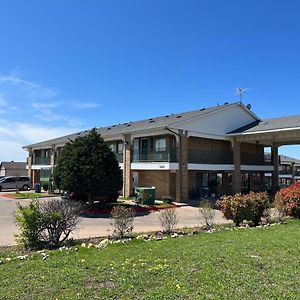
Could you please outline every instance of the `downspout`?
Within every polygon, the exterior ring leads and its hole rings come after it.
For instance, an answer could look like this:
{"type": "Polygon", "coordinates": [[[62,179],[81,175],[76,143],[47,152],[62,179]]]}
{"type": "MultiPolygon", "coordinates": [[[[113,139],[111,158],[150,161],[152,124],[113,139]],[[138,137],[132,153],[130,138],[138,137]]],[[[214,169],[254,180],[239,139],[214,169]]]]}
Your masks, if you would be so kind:
{"type": "Polygon", "coordinates": [[[177,136],[178,136],[179,140],[179,189],[180,199],[182,199],[182,150],[181,135],[176,132],[172,130],[167,127],[165,127],[165,131],[166,130],[172,133],[177,136]]]}

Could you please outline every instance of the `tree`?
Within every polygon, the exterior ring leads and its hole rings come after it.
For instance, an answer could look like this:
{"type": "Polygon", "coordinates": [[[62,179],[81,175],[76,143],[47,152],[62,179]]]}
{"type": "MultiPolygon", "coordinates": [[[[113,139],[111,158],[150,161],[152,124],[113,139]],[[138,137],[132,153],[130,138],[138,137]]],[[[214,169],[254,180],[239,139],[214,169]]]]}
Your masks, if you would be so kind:
{"type": "Polygon", "coordinates": [[[60,189],[82,195],[86,195],[89,202],[92,205],[94,201],[94,197],[103,193],[108,194],[117,193],[122,187],[122,173],[116,157],[107,144],[94,128],[87,135],[79,136],[74,140],[66,143],[62,151],[57,165],[54,171],[54,179],[57,186],[60,189]]]}

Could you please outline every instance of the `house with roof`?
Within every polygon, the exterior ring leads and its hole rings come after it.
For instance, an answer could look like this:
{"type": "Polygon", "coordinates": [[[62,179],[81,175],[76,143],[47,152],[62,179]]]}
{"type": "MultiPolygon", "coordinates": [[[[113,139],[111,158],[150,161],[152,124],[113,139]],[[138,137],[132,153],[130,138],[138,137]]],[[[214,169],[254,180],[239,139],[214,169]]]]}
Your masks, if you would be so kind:
{"type": "MultiPolygon", "coordinates": [[[[251,107],[239,102],[201,109],[189,112],[173,114],[99,128],[97,130],[115,153],[123,173],[123,195],[127,197],[132,195],[135,187],[152,186],[156,187],[156,194],[158,199],[166,195],[171,196],[178,201],[185,201],[190,198],[210,195],[221,195],[250,190],[259,191],[265,189],[264,178],[266,173],[272,173],[272,187],[274,192],[278,186],[278,147],[286,143],[300,142],[300,116],[290,125],[276,119],[262,120],[252,111],[251,107]],[[264,147],[272,147],[271,160],[265,160],[264,147]],[[293,138],[289,139],[291,133],[293,138]]],[[[32,179],[33,183],[49,178],[65,143],[89,132],[85,131],[25,146],[24,149],[28,151],[28,172],[32,179]]]]}
{"type": "Polygon", "coordinates": [[[27,176],[26,163],[27,162],[13,162],[15,161],[6,162],[2,161],[0,165],[0,176],[27,176]]]}

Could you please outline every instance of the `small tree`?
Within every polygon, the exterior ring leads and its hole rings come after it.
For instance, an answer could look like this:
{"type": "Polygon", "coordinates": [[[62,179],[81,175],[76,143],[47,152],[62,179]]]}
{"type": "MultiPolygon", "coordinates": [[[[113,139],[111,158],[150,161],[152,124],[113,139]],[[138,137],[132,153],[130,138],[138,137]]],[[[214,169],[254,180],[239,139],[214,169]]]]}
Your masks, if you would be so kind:
{"type": "Polygon", "coordinates": [[[117,238],[123,239],[126,233],[130,233],[133,229],[134,211],[130,208],[123,206],[120,205],[118,206],[113,207],[112,212],[112,220],[111,224],[114,228],[114,233],[117,238]]]}
{"type": "Polygon", "coordinates": [[[199,211],[201,216],[204,221],[205,225],[209,228],[212,228],[214,216],[215,216],[215,211],[212,206],[210,201],[209,201],[206,199],[200,203],[199,211]]]}
{"type": "Polygon", "coordinates": [[[57,166],[54,171],[54,179],[57,187],[66,191],[87,195],[88,200],[91,205],[93,204],[95,196],[100,193],[117,193],[122,187],[123,182],[122,173],[115,155],[111,150],[107,144],[94,128],[86,135],[78,137],[73,141],[68,142],[64,147],[61,153],[57,166]]]}
{"type": "Polygon", "coordinates": [[[164,232],[167,232],[165,233],[170,234],[175,231],[174,230],[178,222],[177,214],[176,213],[175,208],[170,208],[163,210],[160,214],[160,215],[159,219],[163,228],[164,232]]]}

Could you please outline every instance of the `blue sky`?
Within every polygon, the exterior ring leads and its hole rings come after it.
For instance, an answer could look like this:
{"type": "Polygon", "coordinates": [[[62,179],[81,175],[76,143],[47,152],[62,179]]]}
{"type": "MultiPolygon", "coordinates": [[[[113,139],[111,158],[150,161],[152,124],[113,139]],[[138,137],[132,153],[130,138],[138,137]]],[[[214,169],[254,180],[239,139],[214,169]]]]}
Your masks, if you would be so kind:
{"type": "MultiPolygon", "coordinates": [[[[26,158],[26,153],[20,146],[83,129],[211,106],[221,103],[239,101],[234,91],[238,87],[248,88],[243,102],[252,104],[252,110],[262,118],[299,114],[300,46],[300,2],[296,0],[277,1],[201,0],[144,0],[30,1],[0,0],[0,160],[18,160],[26,158]]],[[[281,147],[281,153],[300,158],[300,147],[281,147]]]]}

